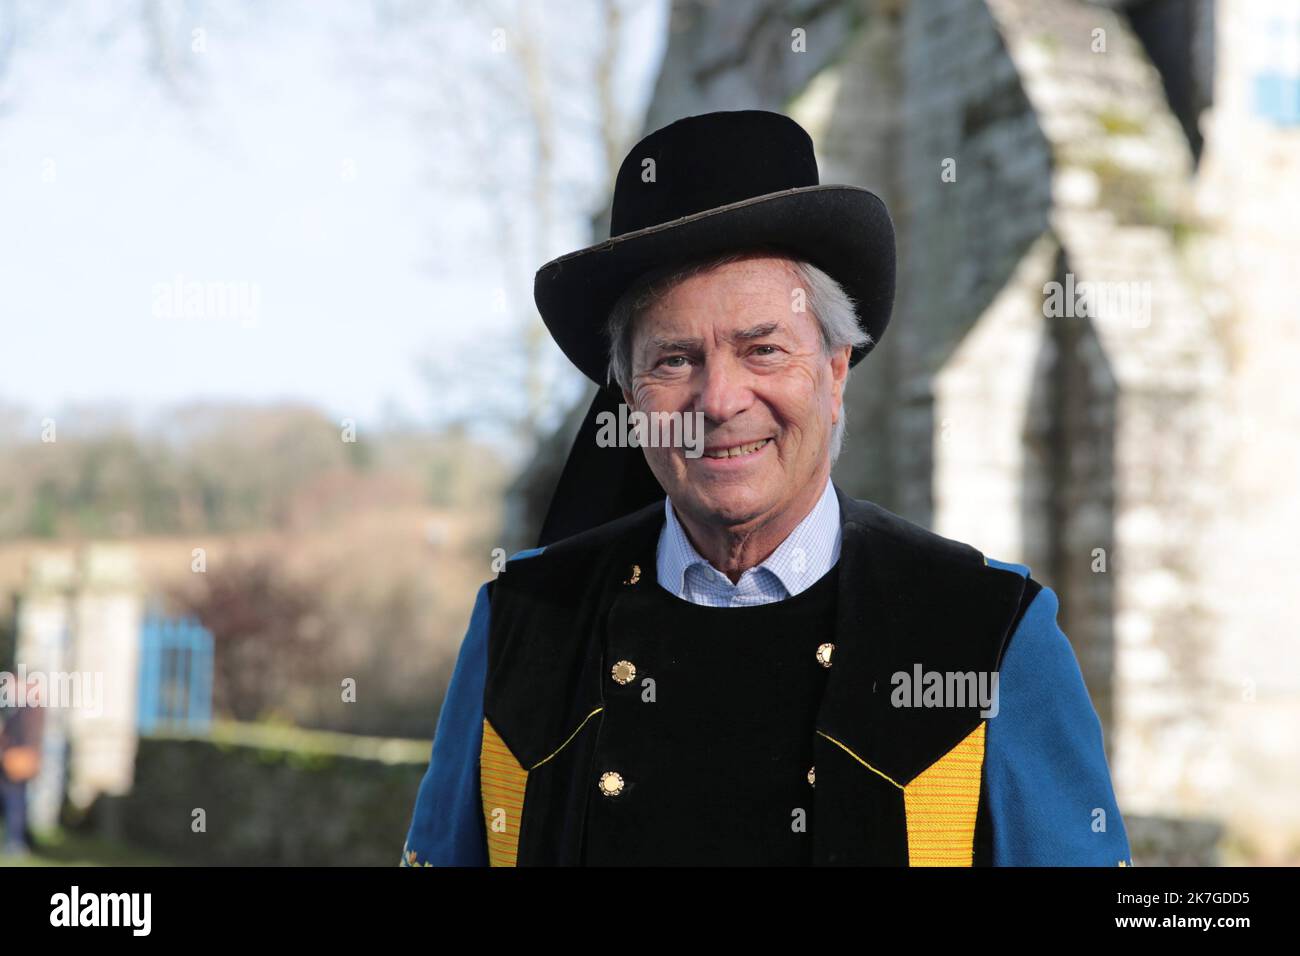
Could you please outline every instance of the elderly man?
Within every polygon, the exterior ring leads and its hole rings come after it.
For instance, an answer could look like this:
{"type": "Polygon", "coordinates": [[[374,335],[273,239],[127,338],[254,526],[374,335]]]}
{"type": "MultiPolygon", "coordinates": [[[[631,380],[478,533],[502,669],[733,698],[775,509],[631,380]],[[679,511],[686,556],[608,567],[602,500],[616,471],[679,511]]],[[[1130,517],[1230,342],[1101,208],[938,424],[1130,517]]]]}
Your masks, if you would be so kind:
{"type": "Polygon", "coordinates": [[[481,589],[445,701],[402,855],[403,865],[1127,865],[1129,850],[1103,751],[1101,730],[1068,640],[1056,624],[1057,598],[1021,565],[999,562],[840,491],[829,476],[842,442],[848,372],[883,335],[893,303],[893,229],[882,203],[865,189],[819,185],[811,141],[793,121],[774,113],[746,111],[690,117],[649,135],[628,154],[616,182],[610,240],[546,264],[536,278],[538,308],[561,349],[602,387],[574,444],[539,547],[516,555],[481,589]],[[700,416],[703,454],[679,444],[598,448],[593,422],[618,397],[635,412],[700,416]]]}

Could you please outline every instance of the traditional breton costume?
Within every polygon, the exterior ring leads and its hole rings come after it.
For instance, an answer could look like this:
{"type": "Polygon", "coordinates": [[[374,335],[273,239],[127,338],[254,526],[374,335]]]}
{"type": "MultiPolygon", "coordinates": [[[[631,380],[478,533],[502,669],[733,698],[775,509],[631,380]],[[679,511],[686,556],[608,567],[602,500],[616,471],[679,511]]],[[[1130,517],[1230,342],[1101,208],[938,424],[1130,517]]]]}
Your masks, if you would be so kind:
{"type": "Polygon", "coordinates": [[[829,272],[854,299],[862,327],[878,342],[889,320],[894,286],[894,231],[883,202],[863,188],[819,184],[811,139],[781,114],[744,110],[685,118],[646,137],[626,157],[616,181],[610,239],[547,264],[536,275],[535,298],[552,336],[575,364],[601,386],[571,450],[538,547],[513,556],[496,579],[481,586],[440,717],[402,855],[402,865],[1128,865],[1130,849],[1112,788],[1100,726],[1069,642],[1057,624],[1057,597],[1023,566],[987,558],[971,546],[936,535],[828,481],[817,504],[773,554],[734,583],[695,552],[639,449],[597,446],[597,416],[616,409],[622,394],[607,384],[602,324],[612,304],[636,277],[668,263],[759,245],[789,251],[829,272]],[[974,690],[996,688],[993,707],[974,690]]]}

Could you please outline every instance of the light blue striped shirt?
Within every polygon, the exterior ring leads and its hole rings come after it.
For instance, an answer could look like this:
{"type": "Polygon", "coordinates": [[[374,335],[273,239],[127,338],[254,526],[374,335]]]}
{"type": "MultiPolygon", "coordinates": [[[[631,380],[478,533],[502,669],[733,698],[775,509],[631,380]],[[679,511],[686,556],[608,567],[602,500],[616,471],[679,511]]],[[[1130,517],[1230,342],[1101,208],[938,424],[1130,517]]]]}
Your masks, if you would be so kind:
{"type": "Polygon", "coordinates": [[[798,594],[820,579],[838,560],[841,544],[841,519],[839,503],[829,477],[821,497],[810,512],[781,544],[759,565],[744,571],[736,584],[699,554],[690,542],[668,498],[665,498],[665,523],[658,541],[656,568],[660,585],[676,596],[696,604],[717,607],[749,606],[776,602],[798,594]]]}

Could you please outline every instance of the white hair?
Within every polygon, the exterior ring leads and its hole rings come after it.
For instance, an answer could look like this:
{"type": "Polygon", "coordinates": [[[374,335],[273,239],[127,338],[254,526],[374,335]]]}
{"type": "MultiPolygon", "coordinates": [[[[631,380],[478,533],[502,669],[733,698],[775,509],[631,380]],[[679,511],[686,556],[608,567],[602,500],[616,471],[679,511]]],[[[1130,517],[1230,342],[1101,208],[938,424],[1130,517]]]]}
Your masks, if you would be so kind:
{"type": "MultiPolygon", "coordinates": [[[[620,297],[611,310],[606,324],[609,352],[607,383],[616,382],[624,391],[631,392],[632,364],[632,335],[635,319],[661,300],[675,285],[689,278],[750,256],[757,250],[740,250],[662,268],[642,276],[620,297]]],[[[815,265],[775,250],[772,255],[786,261],[806,292],[806,303],[819,325],[825,355],[829,357],[846,345],[856,348],[872,344],[872,337],[860,326],[853,301],[838,282],[815,265]]],[[[847,403],[842,403],[839,418],[833,427],[830,445],[830,461],[834,464],[841,450],[845,428],[847,403]]]]}

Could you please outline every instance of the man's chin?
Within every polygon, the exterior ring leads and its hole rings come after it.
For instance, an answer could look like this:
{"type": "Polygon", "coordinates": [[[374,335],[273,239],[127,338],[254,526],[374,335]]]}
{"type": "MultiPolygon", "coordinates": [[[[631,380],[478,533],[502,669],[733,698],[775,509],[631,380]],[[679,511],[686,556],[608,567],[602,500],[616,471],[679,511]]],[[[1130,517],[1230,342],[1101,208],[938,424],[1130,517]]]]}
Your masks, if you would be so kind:
{"type": "MultiPolygon", "coordinates": [[[[682,489],[686,499],[686,507],[692,516],[713,526],[726,527],[742,525],[752,521],[766,513],[770,505],[766,498],[745,487],[730,488],[723,486],[703,490],[695,488],[682,489]]],[[[673,497],[673,502],[681,510],[678,497],[673,497]]]]}

